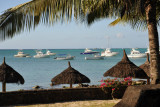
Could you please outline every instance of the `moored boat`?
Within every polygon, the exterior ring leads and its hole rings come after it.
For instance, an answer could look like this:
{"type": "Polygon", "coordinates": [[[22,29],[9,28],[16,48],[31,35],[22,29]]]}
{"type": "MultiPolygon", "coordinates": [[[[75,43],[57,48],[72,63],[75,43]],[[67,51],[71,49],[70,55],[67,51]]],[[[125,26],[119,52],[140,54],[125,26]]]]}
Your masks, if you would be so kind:
{"type": "Polygon", "coordinates": [[[29,55],[30,54],[25,54],[22,50],[18,50],[20,51],[15,55],[13,56],[16,57],[25,57],[29,55]]]}
{"type": "Polygon", "coordinates": [[[51,56],[56,55],[56,53],[52,53],[52,52],[48,50],[47,49],[46,54],[51,56]]]}
{"type": "Polygon", "coordinates": [[[37,54],[32,57],[37,58],[49,58],[50,56],[46,54],[42,54],[44,53],[41,51],[36,51],[37,54]]]}
{"type": "Polygon", "coordinates": [[[26,58],[31,58],[33,56],[26,56],[26,58]]]}
{"type": "Polygon", "coordinates": [[[132,47],[131,54],[128,55],[128,57],[133,58],[142,58],[146,57],[146,53],[141,53],[137,50],[136,50],[133,48],[132,47]]]}
{"type": "Polygon", "coordinates": [[[62,56],[56,57],[53,59],[58,60],[72,60],[76,57],[75,56],[68,55],[66,56],[62,56]]]}
{"type": "Polygon", "coordinates": [[[101,51],[101,56],[107,56],[105,57],[110,56],[114,56],[118,54],[118,52],[112,52],[110,48],[106,48],[106,50],[102,52],[101,51]]]}
{"type": "Polygon", "coordinates": [[[85,60],[103,60],[104,58],[104,56],[96,55],[93,56],[85,57],[85,60]]]}
{"type": "Polygon", "coordinates": [[[100,52],[97,51],[93,51],[87,48],[86,48],[84,52],[79,54],[95,54],[100,52]]]}
{"type": "Polygon", "coordinates": [[[145,53],[148,54],[146,53],[150,54],[150,49],[148,47],[147,50],[145,53]]]}

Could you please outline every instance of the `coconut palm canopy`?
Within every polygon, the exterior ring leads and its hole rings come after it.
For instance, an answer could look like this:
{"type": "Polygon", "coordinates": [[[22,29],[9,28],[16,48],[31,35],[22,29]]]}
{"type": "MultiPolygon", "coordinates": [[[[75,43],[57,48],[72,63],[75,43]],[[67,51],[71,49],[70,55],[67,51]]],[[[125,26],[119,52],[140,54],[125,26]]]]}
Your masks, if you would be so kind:
{"type": "Polygon", "coordinates": [[[131,77],[144,79],[148,78],[148,77],[144,71],[140,68],[138,67],[133,63],[129,60],[125,52],[125,50],[123,50],[123,55],[124,53],[122,60],[119,62],[114,66],[110,69],[104,73],[105,78],[107,76],[115,77],[124,78],[129,76],[131,77]]]}
{"type": "MultiPolygon", "coordinates": [[[[146,29],[146,21],[144,13],[144,6],[142,3],[146,2],[145,1],[135,0],[129,0],[126,4],[125,2],[127,1],[123,0],[32,0],[29,2],[27,2],[16,6],[6,10],[1,16],[0,14],[0,40],[4,40],[8,38],[12,38],[15,34],[19,33],[27,29],[29,31],[30,29],[34,29],[38,24],[43,23],[47,25],[54,25],[54,23],[59,21],[63,22],[72,20],[72,14],[76,20],[76,21],[80,20],[80,22],[85,21],[87,21],[89,25],[90,24],[96,20],[98,20],[101,18],[105,18],[109,17],[118,18],[112,25],[121,21],[126,22],[131,24],[133,28],[137,27],[139,28],[143,27],[144,24],[146,29]]],[[[160,14],[159,9],[160,11],[160,1],[157,0],[157,23],[158,25],[160,14]]]]}
{"type": "Polygon", "coordinates": [[[55,22],[70,22],[72,18],[72,15],[74,15],[74,19],[77,19],[79,16],[81,11],[80,9],[81,1],[79,0],[32,0],[32,1],[21,4],[15,7],[13,7],[7,10],[1,15],[0,16],[0,40],[4,40],[8,38],[12,38],[15,34],[21,33],[23,31],[30,31],[30,29],[35,29],[35,28],[38,24],[42,23],[46,25],[54,25],[55,22]]]}
{"type": "Polygon", "coordinates": [[[24,82],[25,82],[23,77],[11,67],[5,63],[5,57],[4,60],[1,66],[0,67],[0,82],[11,83],[24,84],[24,82]]]}
{"type": "Polygon", "coordinates": [[[144,70],[148,77],[150,77],[150,66],[149,55],[147,53],[147,58],[145,63],[139,66],[140,68],[144,70]]]}
{"type": "Polygon", "coordinates": [[[59,74],[52,79],[51,82],[55,84],[71,84],[86,83],[90,83],[90,79],[73,68],[71,66],[69,61],[68,64],[69,62],[69,67],[59,74]]]}

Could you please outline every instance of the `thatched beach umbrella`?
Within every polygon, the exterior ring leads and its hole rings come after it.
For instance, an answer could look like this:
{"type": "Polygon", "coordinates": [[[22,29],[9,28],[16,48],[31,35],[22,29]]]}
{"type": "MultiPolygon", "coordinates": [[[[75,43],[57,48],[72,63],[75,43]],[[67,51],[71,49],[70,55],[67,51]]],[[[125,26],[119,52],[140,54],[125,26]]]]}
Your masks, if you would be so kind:
{"type": "Polygon", "coordinates": [[[134,63],[129,60],[125,52],[125,50],[123,50],[123,55],[124,53],[122,60],[119,62],[114,66],[110,69],[104,73],[105,78],[107,76],[115,77],[124,78],[131,76],[129,77],[131,77],[144,79],[148,77],[147,76],[145,72],[140,68],[135,65],[134,63]]]}
{"type": "Polygon", "coordinates": [[[90,79],[73,68],[71,66],[69,61],[68,63],[69,67],[59,74],[52,79],[51,82],[54,84],[70,84],[70,88],[72,88],[72,84],[85,83],[90,83],[90,79]]]}
{"type": "Polygon", "coordinates": [[[6,83],[11,83],[24,84],[24,80],[22,76],[11,67],[5,63],[5,58],[4,56],[4,60],[1,66],[0,67],[0,82],[2,82],[2,92],[6,92],[6,83]]]}
{"type": "Polygon", "coordinates": [[[140,68],[144,70],[148,77],[147,80],[147,84],[150,84],[150,67],[149,54],[147,52],[147,58],[145,63],[139,66],[140,68]]]}

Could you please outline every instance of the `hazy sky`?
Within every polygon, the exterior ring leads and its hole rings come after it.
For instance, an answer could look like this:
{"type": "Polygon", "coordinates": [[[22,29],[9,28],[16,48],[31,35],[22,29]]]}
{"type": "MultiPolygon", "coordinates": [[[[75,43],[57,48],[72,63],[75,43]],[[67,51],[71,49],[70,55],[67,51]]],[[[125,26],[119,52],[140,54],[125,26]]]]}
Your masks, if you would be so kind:
{"type": "MultiPolygon", "coordinates": [[[[128,25],[117,25],[114,27],[110,27],[107,25],[115,19],[105,19],[97,21],[90,26],[86,26],[88,25],[83,23],[78,23],[78,24],[73,21],[71,23],[65,24],[57,23],[50,27],[47,26],[42,24],[38,26],[35,30],[31,30],[30,32],[23,32],[20,34],[16,35],[13,39],[9,39],[2,42],[0,42],[0,49],[62,49],[75,48],[73,49],[82,48],[104,48],[108,47],[113,48],[130,48],[134,47],[141,48],[146,48],[148,45],[148,31],[143,31],[134,30],[128,25]]],[[[22,3],[29,1],[30,0],[0,0],[0,14],[2,14],[4,10],[22,3]]]]}

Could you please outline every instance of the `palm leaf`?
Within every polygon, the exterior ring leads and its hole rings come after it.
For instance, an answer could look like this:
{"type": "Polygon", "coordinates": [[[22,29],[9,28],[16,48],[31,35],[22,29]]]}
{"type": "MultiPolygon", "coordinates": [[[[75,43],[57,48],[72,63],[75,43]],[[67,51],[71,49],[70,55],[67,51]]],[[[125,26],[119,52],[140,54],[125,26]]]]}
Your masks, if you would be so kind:
{"type": "Polygon", "coordinates": [[[19,33],[25,30],[28,31],[35,28],[39,23],[43,23],[46,25],[54,25],[55,22],[68,22],[72,20],[73,11],[74,12],[74,16],[76,21],[78,18],[84,18],[84,15],[80,15],[82,14],[80,6],[81,6],[81,1],[79,0],[32,0],[32,1],[19,5],[13,8],[11,8],[5,11],[0,17],[0,30],[1,40],[4,40],[8,38],[12,38],[14,35],[19,33]],[[73,10],[74,8],[74,11],[73,10]]]}
{"type": "Polygon", "coordinates": [[[118,24],[118,23],[122,21],[121,18],[119,18],[115,20],[108,25],[110,26],[114,26],[118,24]]]}

